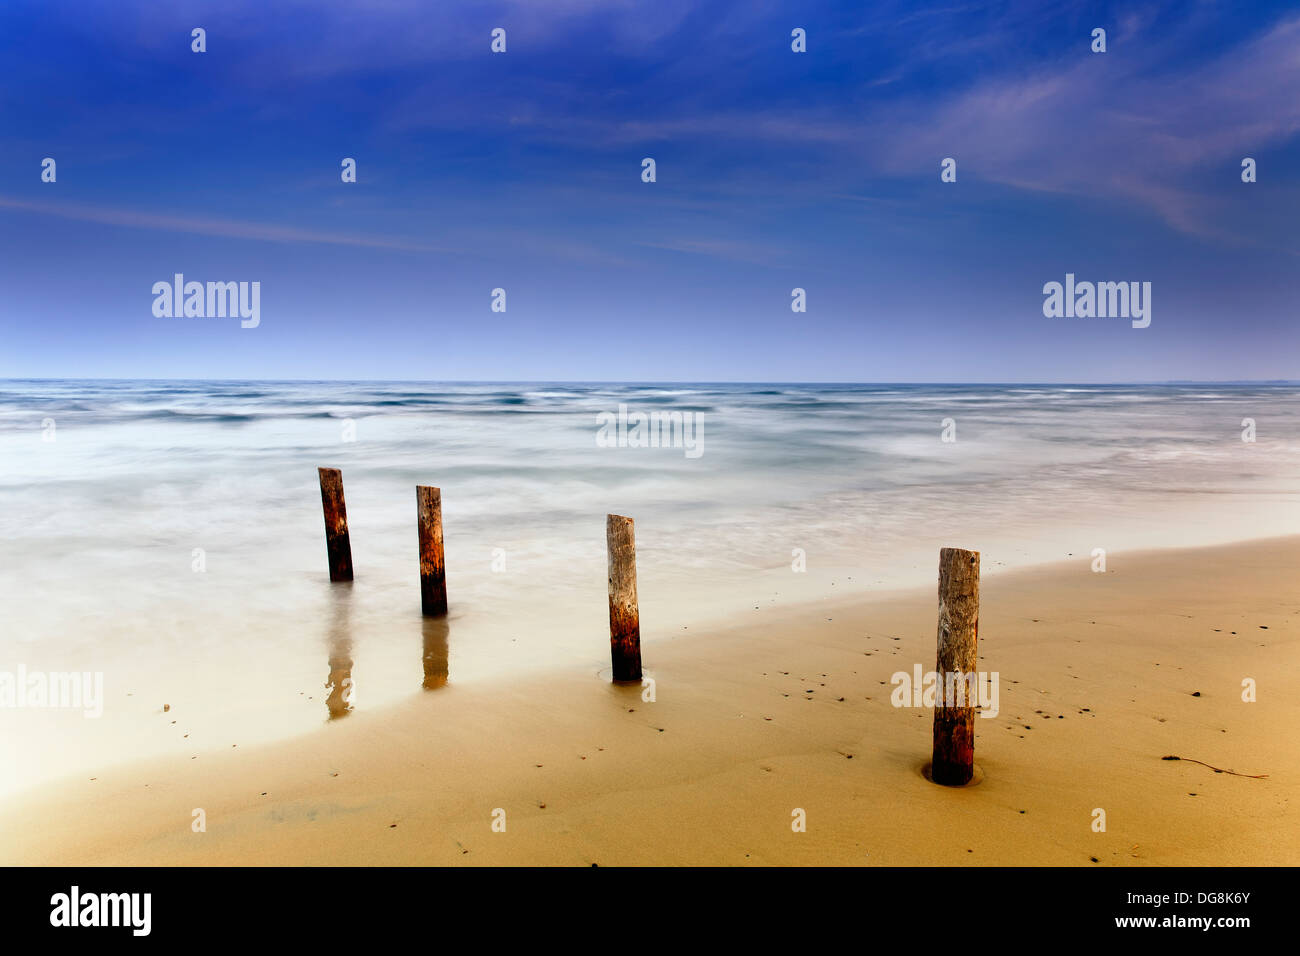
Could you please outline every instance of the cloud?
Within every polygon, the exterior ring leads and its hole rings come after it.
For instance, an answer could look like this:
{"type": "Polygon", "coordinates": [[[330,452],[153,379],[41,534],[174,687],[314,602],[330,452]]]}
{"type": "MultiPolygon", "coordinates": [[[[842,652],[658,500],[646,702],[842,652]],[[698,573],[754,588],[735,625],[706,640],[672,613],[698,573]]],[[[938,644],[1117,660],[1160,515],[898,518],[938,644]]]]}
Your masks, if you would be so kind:
{"type": "MultiPolygon", "coordinates": [[[[1121,17],[1112,30],[1109,54],[1091,54],[1085,30],[1076,48],[1049,61],[1008,60],[1006,68],[981,69],[973,82],[926,83],[921,95],[913,72],[922,68],[915,59],[880,77],[862,78],[833,97],[805,105],[737,99],[730,88],[712,91],[690,89],[672,100],[646,100],[646,87],[633,84],[612,98],[584,94],[571,79],[554,78],[532,96],[522,92],[509,114],[495,121],[510,132],[571,149],[631,150],[722,143],[755,147],[746,174],[763,178],[763,156],[794,160],[840,192],[854,192],[864,177],[928,178],[944,156],[957,157],[961,178],[998,183],[1017,189],[1126,203],[1148,210],[1177,232],[1216,240],[1249,241],[1247,224],[1233,222],[1240,210],[1208,181],[1231,186],[1241,158],[1286,141],[1300,132],[1300,18],[1286,19],[1210,55],[1197,37],[1214,23],[1167,22],[1149,10],[1121,17]]],[[[953,53],[969,42],[992,43],[1007,30],[970,35],[937,17],[916,40],[915,49],[953,53]]],[[[711,183],[698,178],[696,187],[744,192],[745,183],[721,171],[711,183]]],[[[440,126],[449,117],[403,110],[412,125],[440,126]]],[[[1008,22],[1026,29],[1023,10],[1008,22]]]]}
{"type": "Polygon", "coordinates": [[[0,208],[4,208],[73,220],[100,224],[229,238],[279,242],[318,243],[428,253],[457,253],[457,249],[395,238],[345,234],[248,221],[164,215],[135,210],[78,204],[38,202],[0,196],[0,208]]]}
{"type": "Polygon", "coordinates": [[[636,244],[647,247],[694,255],[701,255],[766,266],[774,266],[787,255],[786,250],[770,244],[745,240],[710,238],[669,238],[657,241],[641,241],[636,244]]]}
{"type": "MultiPolygon", "coordinates": [[[[593,195],[620,175],[601,150],[640,160],[642,148],[670,149],[691,178],[665,200],[851,194],[888,191],[888,180],[935,180],[940,158],[956,156],[962,181],[983,180],[1022,190],[1133,204],[1185,234],[1237,241],[1250,229],[1238,207],[1210,183],[1229,185],[1241,158],[1285,142],[1300,132],[1300,17],[1288,18],[1234,43],[1222,28],[1225,13],[1204,6],[1191,13],[1154,6],[1113,18],[1109,54],[1088,53],[1088,31],[1066,5],[953,6],[926,11],[904,4],[829,16],[825,34],[841,76],[810,54],[808,62],[822,71],[809,86],[794,72],[787,85],[770,81],[791,64],[757,60],[782,16],[770,3],[756,3],[724,21],[693,13],[685,0],[505,0],[473,6],[454,1],[434,12],[420,0],[377,0],[362,13],[342,0],[310,5],[294,0],[282,16],[266,19],[259,1],[235,0],[210,45],[225,38],[234,76],[278,93],[258,100],[290,117],[321,102],[320,89],[292,90],[294,83],[354,72],[398,78],[378,94],[363,84],[335,84],[348,115],[364,112],[353,135],[370,136],[371,152],[443,148],[434,135],[446,136],[456,173],[471,167],[489,172],[538,143],[557,148],[532,152],[531,170],[574,170],[593,195]],[[499,23],[510,31],[512,60],[498,64],[487,51],[487,30],[499,23]],[[1026,50],[1025,36],[1058,37],[1063,29],[1078,35],[1052,51],[1026,50]],[[284,57],[288,35],[295,55],[284,57]]],[[[404,238],[351,236],[285,227],[121,213],[121,224],[279,241],[321,242],[423,251],[449,251],[404,238]]],[[[100,115],[117,122],[140,107],[119,97],[75,121],[79,134],[100,115]]],[[[141,28],[125,15],[116,35],[139,36],[141,28]]],[[[241,102],[216,99],[207,109],[234,110],[241,102]]],[[[135,17],[153,16],[152,6],[130,7],[135,17]]],[[[82,218],[107,215],[80,207],[82,218]]]]}
{"type": "Polygon", "coordinates": [[[545,258],[609,267],[633,265],[635,261],[611,251],[607,243],[557,236],[547,232],[519,229],[461,230],[452,238],[444,234],[444,244],[436,244],[405,238],[342,233],[249,221],[159,214],[131,209],[75,204],[39,202],[0,196],[0,208],[104,225],[234,239],[286,243],[313,243],[431,254],[441,254],[496,259],[523,251],[545,258]]]}
{"type": "Polygon", "coordinates": [[[1027,189],[1134,202],[1151,209],[1175,230],[1199,236],[1225,238],[1230,234],[1220,226],[1218,194],[1204,190],[1205,171],[1221,167],[1224,185],[1235,184],[1240,158],[1289,139],[1300,133],[1300,18],[1284,21],[1200,66],[1185,63],[1175,72],[1145,75],[1140,59],[1109,54],[1082,55],[1068,65],[1022,77],[984,81],[936,106],[897,102],[873,125],[869,138],[883,147],[874,151],[874,167],[885,174],[906,175],[935,166],[945,155],[958,158],[960,175],[1027,189]]]}

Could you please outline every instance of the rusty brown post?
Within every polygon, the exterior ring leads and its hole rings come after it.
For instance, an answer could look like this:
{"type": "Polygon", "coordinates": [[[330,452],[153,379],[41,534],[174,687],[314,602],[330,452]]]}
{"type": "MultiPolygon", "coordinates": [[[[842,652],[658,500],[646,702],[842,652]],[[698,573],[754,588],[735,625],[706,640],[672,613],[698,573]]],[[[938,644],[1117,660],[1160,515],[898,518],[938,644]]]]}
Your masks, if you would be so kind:
{"type": "Polygon", "coordinates": [[[618,681],[639,681],[642,677],[636,573],[634,523],[632,518],[610,514],[607,518],[608,593],[613,680],[618,681]]]}
{"type": "Polygon", "coordinates": [[[440,492],[438,487],[416,486],[422,613],[426,616],[439,616],[447,613],[447,603],[440,492]]]}
{"type": "Polygon", "coordinates": [[[324,516],[330,576],[331,581],[353,581],[353,568],[341,472],[336,469],[318,468],[324,516]]]}
{"type": "Polygon", "coordinates": [[[940,553],[939,572],[936,676],[938,680],[934,713],[931,775],[935,783],[960,787],[972,780],[974,764],[974,722],[977,686],[977,657],[980,556],[978,552],[944,547],[940,553]]]}

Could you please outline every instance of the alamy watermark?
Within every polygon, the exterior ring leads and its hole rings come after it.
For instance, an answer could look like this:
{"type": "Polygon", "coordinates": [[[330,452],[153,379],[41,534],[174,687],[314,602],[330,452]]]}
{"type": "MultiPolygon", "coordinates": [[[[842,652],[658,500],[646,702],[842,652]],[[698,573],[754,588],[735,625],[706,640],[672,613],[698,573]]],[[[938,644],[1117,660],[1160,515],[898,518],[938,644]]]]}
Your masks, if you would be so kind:
{"type": "Polygon", "coordinates": [[[620,402],[617,413],[605,411],[597,414],[596,421],[599,426],[596,437],[597,446],[603,448],[681,448],[688,459],[698,459],[703,453],[703,415],[694,411],[677,411],[629,412],[628,405],[620,402]]]}
{"type": "Polygon", "coordinates": [[[210,282],[185,281],[183,274],[175,274],[173,282],[160,281],[153,284],[152,293],[155,297],[152,309],[154,317],[196,317],[201,318],[240,317],[242,328],[256,328],[260,323],[260,281],[210,282]]]}
{"type": "Polygon", "coordinates": [[[1044,295],[1043,316],[1051,318],[1068,317],[1131,318],[1132,328],[1147,328],[1151,322],[1151,282],[1076,282],[1074,273],[1066,273],[1064,284],[1053,281],[1046,283],[1042,289],[1044,295]]]}
{"type": "Polygon", "coordinates": [[[86,718],[100,718],[103,713],[103,672],[58,672],[28,671],[25,665],[20,663],[15,671],[0,671],[0,709],[39,708],[82,709],[86,718]]]}
{"type": "Polygon", "coordinates": [[[56,893],[50,897],[51,910],[49,921],[51,926],[68,928],[85,927],[115,927],[131,929],[135,937],[149,936],[151,929],[151,893],[105,893],[83,892],[79,886],[73,884],[68,893],[56,893]]]}
{"type": "Polygon", "coordinates": [[[999,672],[949,672],[941,676],[937,671],[923,673],[921,664],[915,664],[912,675],[902,671],[895,672],[890,679],[895,688],[891,693],[891,704],[895,707],[934,707],[937,702],[947,707],[978,706],[980,717],[993,718],[999,713],[999,672]]]}

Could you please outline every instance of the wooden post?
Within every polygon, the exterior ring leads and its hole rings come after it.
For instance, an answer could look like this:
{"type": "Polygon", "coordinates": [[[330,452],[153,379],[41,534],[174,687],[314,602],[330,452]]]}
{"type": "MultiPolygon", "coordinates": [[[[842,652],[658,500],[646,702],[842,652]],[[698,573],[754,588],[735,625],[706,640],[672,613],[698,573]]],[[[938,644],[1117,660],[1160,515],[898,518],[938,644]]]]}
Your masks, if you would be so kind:
{"type": "Polygon", "coordinates": [[[447,613],[447,604],[440,491],[437,487],[417,486],[417,509],[422,613],[426,616],[439,616],[447,613]]]}
{"type": "Polygon", "coordinates": [[[330,576],[331,581],[353,581],[353,568],[341,472],[336,469],[318,468],[324,516],[330,576]]]}
{"type": "Polygon", "coordinates": [[[608,595],[613,676],[614,681],[639,681],[642,677],[636,573],[634,523],[632,518],[610,514],[607,518],[608,578],[608,595]]]}
{"type": "Polygon", "coordinates": [[[938,598],[937,660],[935,669],[938,677],[933,729],[932,779],[937,783],[952,786],[963,786],[972,779],[974,763],[974,721],[976,700],[971,699],[977,688],[977,656],[980,556],[978,552],[944,547],[940,552],[938,598]],[[949,686],[955,696],[948,696],[949,686]]]}

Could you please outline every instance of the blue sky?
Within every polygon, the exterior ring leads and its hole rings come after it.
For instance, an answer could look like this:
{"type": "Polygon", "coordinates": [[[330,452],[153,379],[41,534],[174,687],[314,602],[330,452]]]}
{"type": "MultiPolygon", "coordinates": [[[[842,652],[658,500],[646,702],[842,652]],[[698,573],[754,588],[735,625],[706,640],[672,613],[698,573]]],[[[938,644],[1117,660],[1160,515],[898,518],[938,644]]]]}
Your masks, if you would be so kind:
{"type": "Polygon", "coordinates": [[[1300,334],[1300,10],[1280,4],[683,3],[678,0],[509,0],[505,2],[6,2],[0,9],[0,258],[0,376],[544,380],[1117,381],[1299,378],[1300,334]],[[1138,331],[1121,319],[1045,319],[1042,286],[1070,272],[1082,279],[1152,282],[1152,326],[1138,331]],[[194,280],[261,282],[261,323],[153,316],[151,286],[179,272],[194,280]],[[807,289],[808,312],[790,312],[791,288],[807,289]],[[957,183],[939,181],[942,158],[957,158],[957,183]],[[358,183],[340,182],[342,158],[357,159],[358,183]],[[1256,158],[1259,182],[1241,183],[1240,161],[1256,158]],[[207,30],[207,53],[191,53],[191,28],[207,30]],[[492,28],[507,30],[507,53],[489,51],[492,28]],[[808,53],[790,51],[792,28],[806,29],[808,53]],[[1093,28],[1107,29],[1107,53],[1090,52],[1093,28]],[[57,160],[57,183],[40,182],[44,157],[57,160]],[[657,183],[641,182],[641,159],[656,159],[657,183]],[[494,287],[507,289],[507,312],[489,310],[494,287]]]}

